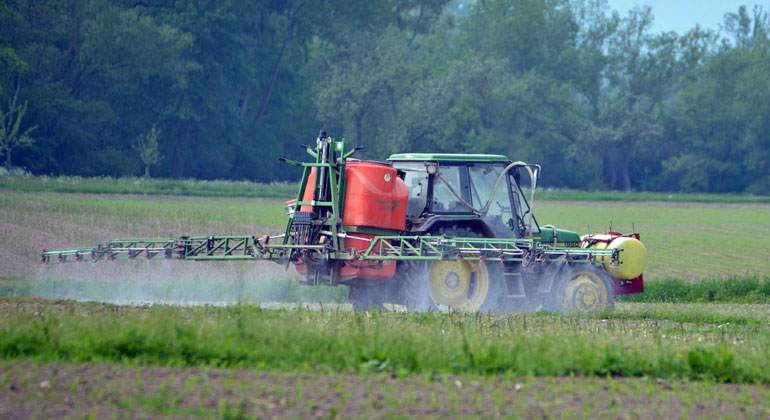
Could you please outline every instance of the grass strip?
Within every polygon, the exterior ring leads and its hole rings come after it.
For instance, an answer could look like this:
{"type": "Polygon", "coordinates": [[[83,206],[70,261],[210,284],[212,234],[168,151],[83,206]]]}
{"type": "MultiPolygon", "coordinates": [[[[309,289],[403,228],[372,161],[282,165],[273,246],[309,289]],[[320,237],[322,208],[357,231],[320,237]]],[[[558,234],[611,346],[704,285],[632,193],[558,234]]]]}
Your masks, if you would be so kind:
{"type": "Polygon", "coordinates": [[[261,198],[291,198],[296,197],[298,185],[290,182],[276,182],[268,184],[245,181],[238,181],[216,180],[212,181],[189,179],[180,180],[174,179],[148,179],[131,177],[123,178],[100,177],[86,178],[74,176],[51,177],[47,176],[0,176],[0,189],[24,192],[50,192],[104,194],[170,195],[181,196],[226,197],[261,198]]]}
{"type": "Polygon", "coordinates": [[[613,191],[590,191],[554,188],[545,188],[537,190],[536,200],[557,201],[610,201],[633,202],[678,202],[701,203],[721,203],[726,204],[737,203],[752,204],[770,203],[770,196],[761,196],[746,194],[724,194],[702,193],[668,192],[635,192],[613,191]]]}
{"type": "Polygon", "coordinates": [[[528,315],[493,316],[425,313],[397,313],[288,310],[266,310],[243,305],[221,308],[171,308],[167,307],[125,308],[108,305],[68,303],[59,313],[39,313],[39,309],[6,313],[0,319],[0,356],[9,359],[32,359],[44,361],[119,362],[175,366],[241,367],[272,370],[361,371],[380,371],[402,373],[466,373],[474,375],[506,374],[543,376],[578,375],[646,376],[742,383],[770,383],[770,362],[765,355],[770,346],[770,333],[767,328],[744,329],[728,335],[705,335],[697,329],[682,329],[680,338],[675,339],[658,329],[608,327],[600,322],[549,315],[528,315]]]}
{"type": "Polygon", "coordinates": [[[623,302],[650,303],[763,303],[770,303],[770,279],[757,277],[729,277],[731,278],[706,279],[696,282],[673,278],[656,281],[646,281],[644,293],[620,296],[618,300],[623,302]]]}
{"type": "MultiPolygon", "coordinates": [[[[296,197],[298,184],[291,182],[275,182],[267,184],[247,181],[176,179],[147,179],[135,177],[114,178],[110,177],[46,176],[0,176],[0,189],[24,192],[48,192],[112,194],[169,195],[190,196],[262,198],[289,198],[296,197]]],[[[586,191],[555,188],[545,188],[538,191],[537,199],[549,201],[596,201],[663,202],[726,203],[770,203],[770,196],[759,196],[743,194],[673,193],[663,192],[586,191]]]]}

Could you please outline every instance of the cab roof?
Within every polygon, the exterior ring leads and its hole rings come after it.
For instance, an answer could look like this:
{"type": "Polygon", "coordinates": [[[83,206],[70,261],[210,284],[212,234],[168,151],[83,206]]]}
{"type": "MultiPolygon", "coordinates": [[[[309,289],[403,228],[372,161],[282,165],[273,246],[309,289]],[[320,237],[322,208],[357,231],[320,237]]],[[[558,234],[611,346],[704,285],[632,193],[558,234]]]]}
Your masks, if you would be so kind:
{"type": "Polygon", "coordinates": [[[465,154],[443,153],[400,153],[391,155],[388,159],[390,161],[440,161],[463,162],[508,162],[509,160],[506,156],[489,154],[465,154]]]}

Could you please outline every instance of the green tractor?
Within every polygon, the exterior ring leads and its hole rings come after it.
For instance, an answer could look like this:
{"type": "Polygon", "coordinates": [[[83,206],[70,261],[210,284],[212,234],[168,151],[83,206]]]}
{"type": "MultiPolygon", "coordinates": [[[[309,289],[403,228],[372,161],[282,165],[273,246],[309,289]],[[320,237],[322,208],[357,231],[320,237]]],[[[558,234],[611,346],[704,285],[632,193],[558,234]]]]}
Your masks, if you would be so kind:
{"type": "MultiPolygon", "coordinates": [[[[631,281],[616,279],[602,265],[571,263],[566,259],[552,260],[537,256],[531,249],[520,261],[473,260],[467,259],[429,261],[409,260],[399,261],[394,279],[376,280],[360,279],[350,285],[350,298],[356,307],[378,306],[388,301],[402,304],[413,310],[455,310],[475,312],[503,312],[540,309],[578,311],[591,311],[601,307],[612,307],[616,293],[640,292],[642,283],[641,268],[637,267],[631,281]]],[[[539,225],[533,213],[531,204],[540,172],[540,166],[510,160],[503,155],[404,153],[391,155],[388,161],[399,173],[409,190],[406,212],[406,235],[474,238],[527,239],[552,247],[584,249],[592,239],[583,240],[576,232],[539,225]]],[[[646,263],[646,254],[636,235],[634,264],[646,263]]],[[[606,233],[601,239],[604,245],[623,235],[606,233]]]]}
{"type": "Polygon", "coordinates": [[[612,231],[581,237],[575,232],[539,225],[533,213],[534,194],[541,171],[539,166],[511,160],[501,155],[459,154],[394,154],[385,162],[353,159],[356,149],[321,132],[314,148],[303,146],[314,162],[298,162],[283,158],[279,160],[303,168],[297,199],[285,202],[288,218],[285,233],[277,236],[212,236],[146,239],[117,239],[100,246],[44,251],[41,258],[44,263],[109,259],[181,259],[199,261],[222,260],[268,260],[296,268],[303,276],[302,285],[348,285],[350,302],[358,309],[379,308],[388,303],[401,305],[416,311],[502,312],[539,309],[573,311],[591,311],[612,306],[616,295],[642,292],[647,253],[637,233],[625,235],[612,231]]]}

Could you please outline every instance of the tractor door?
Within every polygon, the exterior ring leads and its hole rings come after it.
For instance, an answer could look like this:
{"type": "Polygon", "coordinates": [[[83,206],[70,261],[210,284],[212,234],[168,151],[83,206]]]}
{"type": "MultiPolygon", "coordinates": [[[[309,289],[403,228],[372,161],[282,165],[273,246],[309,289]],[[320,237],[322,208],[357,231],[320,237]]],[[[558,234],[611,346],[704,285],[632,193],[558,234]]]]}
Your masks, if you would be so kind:
{"type": "Polygon", "coordinates": [[[439,173],[432,177],[433,181],[432,198],[430,205],[431,212],[435,214],[454,214],[473,215],[472,209],[462,202],[471,203],[470,190],[466,165],[446,164],[439,165],[439,173]]]}
{"type": "Polygon", "coordinates": [[[497,238],[518,237],[519,233],[513,211],[512,199],[509,176],[500,177],[501,173],[505,168],[505,164],[484,164],[476,163],[468,166],[473,207],[478,210],[487,209],[480,216],[497,238]],[[487,204],[491,199],[491,204],[487,204]]]}
{"type": "Polygon", "coordinates": [[[421,216],[425,210],[428,204],[429,182],[429,176],[426,170],[423,162],[399,162],[393,166],[404,173],[404,179],[409,191],[406,214],[407,220],[415,219],[421,216]]]}

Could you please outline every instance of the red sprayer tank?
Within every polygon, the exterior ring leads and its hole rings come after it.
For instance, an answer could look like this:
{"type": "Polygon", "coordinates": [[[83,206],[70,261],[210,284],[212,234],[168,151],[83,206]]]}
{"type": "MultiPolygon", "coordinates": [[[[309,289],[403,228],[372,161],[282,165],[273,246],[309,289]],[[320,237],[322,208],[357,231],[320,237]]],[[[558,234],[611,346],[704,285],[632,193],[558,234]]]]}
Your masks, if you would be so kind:
{"type": "MultiPolygon", "coordinates": [[[[347,161],[345,173],[346,181],[346,193],[343,214],[343,227],[368,227],[399,231],[405,229],[408,188],[402,179],[397,176],[397,171],[388,163],[360,161],[347,161]]],[[[362,268],[366,265],[377,265],[373,263],[365,263],[355,267],[348,266],[342,267],[341,277],[355,276],[375,278],[391,278],[395,273],[396,265],[395,261],[382,262],[381,268],[362,268]]],[[[376,235],[362,233],[351,233],[345,240],[345,247],[349,251],[354,247],[358,252],[369,248],[370,240],[376,235]]]]}
{"type": "Polygon", "coordinates": [[[345,203],[343,213],[343,226],[370,227],[399,231],[405,229],[406,211],[408,196],[408,186],[397,176],[397,172],[390,164],[384,163],[360,161],[347,161],[345,175],[347,183],[345,203]]]}
{"type": "MultiPolygon", "coordinates": [[[[402,179],[397,176],[397,171],[388,163],[360,161],[347,161],[345,169],[346,190],[343,213],[343,226],[348,228],[353,227],[375,228],[400,231],[405,229],[406,213],[406,206],[408,198],[408,188],[402,179]]],[[[361,261],[354,266],[345,264],[341,269],[341,277],[391,278],[395,273],[396,261],[387,261],[381,263],[361,261]]],[[[354,249],[359,252],[367,250],[375,234],[360,232],[349,232],[344,241],[345,250],[350,252],[354,249]]],[[[303,194],[303,201],[312,201],[315,176],[314,167],[303,194]]],[[[308,272],[303,264],[297,264],[297,271],[302,274],[308,272]]],[[[302,211],[311,211],[310,206],[303,206],[302,211]]]]}

